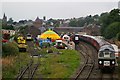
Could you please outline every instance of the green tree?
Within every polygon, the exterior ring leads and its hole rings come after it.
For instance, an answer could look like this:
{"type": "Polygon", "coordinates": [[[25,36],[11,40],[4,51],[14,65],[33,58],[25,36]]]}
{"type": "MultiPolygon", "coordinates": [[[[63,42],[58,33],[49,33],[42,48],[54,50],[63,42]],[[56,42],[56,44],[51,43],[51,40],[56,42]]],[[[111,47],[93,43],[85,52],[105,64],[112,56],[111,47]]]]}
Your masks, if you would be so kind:
{"type": "Polygon", "coordinates": [[[112,24],[114,22],[120,22],[120,9],[115,9],[111,10],[109,13],[105,12],[107,13],[102,13],[100,16],[100,20],[99,20],[102,26],[101,29],[101,34],[106,37],[106,32],[110,24],[112,24]]]}
{"type": "Polygon", "coordinates": [[[101,29],[101,33],[104,37],[106,27],[107,27],[109,19],[108,21],[108,19],[109,13],[105,12],[107,13],[102,13],[100,16],[99,21],[101,24],[102,25],[101,29]]]}
{"type": "Polygon", "coordinates": [[[5,25],[7,26],[2,26],[2,29],[13,30],[14,30],[14,26],[12,25],[5,25]]]}
{"type": "Polygon", "coordinates": [[[116,34],[118,35],[116,36],[117,40],[119,40],[120,42],[120,32],[116,34]]]}
{"type": "Polygon", "coordinates": [[[85,18],[85,22],[88,24],[92,24],[94,21],[93,17],[90,15],[85,18]]]}
{"type": "Polygon", "coordinates": [[[112,23],[106,28],[105,33],[105,38],[109,39],[114,38],[115,38],[120,31],[120,22],[116,22],[112,23]]]}
{"type": "Polygon", "coordinates": [[[83,18],[79,18],[77,22],[77,25],[81,27],[83,27],[85,24],[86,23],[84,19],[83,18]]]}
{"type": "Polygon", "coordinates": [[[12,18],[8,18],[10,19],[6,22],[9,24],[13,24],[13,19],[12,18]]]}
{"type": "Polygon", "coordinates": [[[111,9],[109,16],[108,15],[109,23],[109,24],[113,22],[120,22],[120,9],[113,9],[112,11],[111,9]]]}
{"type": "Polygon", "coordinates": [[[72,19],[69,24],[69,26],[74,27],[78,26],[77,25],[77,20],[76,19],[72,19]]]}

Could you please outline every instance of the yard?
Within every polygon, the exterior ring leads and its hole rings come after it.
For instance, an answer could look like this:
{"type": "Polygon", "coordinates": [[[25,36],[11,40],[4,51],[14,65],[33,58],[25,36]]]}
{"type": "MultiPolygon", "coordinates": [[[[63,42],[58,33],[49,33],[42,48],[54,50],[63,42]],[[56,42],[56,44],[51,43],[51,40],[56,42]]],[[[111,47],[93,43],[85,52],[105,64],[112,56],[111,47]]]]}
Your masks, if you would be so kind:
{"type": "MultiPolygon", "coordinates": [[[[48,53],[46,52],[48,48],[44,48],[46,49],[41,49],[41,51],[39,51],[39,54],[43,55],[39,58],[40,64],[40,65],[37,70],[34,76],[36,78],[68,78],[76,71],[80,64],[80,56],[78,52],[74,50],[67,50],[63,49],[59,50],[54,48],[51,48],[53,52],[54,53],[48,53]]],[[[30,62],[31,58],[29,55],[29,53],[25,52],[27,53],[19,53],[18,55],[14,56],[9,56],[2,58],[2,77],[5,78],[9,79],[16,78],[19,72],[20,67],[24,67],[30,62]]],[[[38,60],[38,58],[36,57],[34,57],[34,62],[37,62],[38,60]]]]}

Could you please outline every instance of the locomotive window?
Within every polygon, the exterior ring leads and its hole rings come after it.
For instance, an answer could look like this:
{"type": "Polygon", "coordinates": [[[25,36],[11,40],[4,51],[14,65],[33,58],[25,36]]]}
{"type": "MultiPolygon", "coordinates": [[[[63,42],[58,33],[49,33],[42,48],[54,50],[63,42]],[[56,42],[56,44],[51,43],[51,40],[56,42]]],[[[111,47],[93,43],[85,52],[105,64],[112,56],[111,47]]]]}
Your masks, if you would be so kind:
{"type": "Polygon", "coordinates": [[[114,53],[110,53],[110,57],[115,57],[115,54],[114,53]]]}
{"type": "Polygon", "coordinates": [[[26,35],[29,37],[31,37],[31,35],[26,35]]]}
{"type": "Polygon", "coordinates": [[[75,40],[79,40],[78,37],[75,37],[75,40]]]}
{"type": "Polygon", "coordinates": [[[100,52],[99,55],[99,57],[103,57],[104,56],[103,52],[100,52]]]}
{"type": "Polygon", "coordinates": [[[108,52],[104,52],[104,57],[110,57],[110,53],[108,52]]]}

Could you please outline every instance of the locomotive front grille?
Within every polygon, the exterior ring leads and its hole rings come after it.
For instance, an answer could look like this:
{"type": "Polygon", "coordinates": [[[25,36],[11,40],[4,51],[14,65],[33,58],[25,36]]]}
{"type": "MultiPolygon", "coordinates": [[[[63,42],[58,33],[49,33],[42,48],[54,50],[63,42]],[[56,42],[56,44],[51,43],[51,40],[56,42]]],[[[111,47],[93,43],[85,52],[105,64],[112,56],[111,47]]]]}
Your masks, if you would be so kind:
{"type": "Polygon", "coordinates": [[[104,61],[104,66],[110,66],[110,61],[104,61]]]}

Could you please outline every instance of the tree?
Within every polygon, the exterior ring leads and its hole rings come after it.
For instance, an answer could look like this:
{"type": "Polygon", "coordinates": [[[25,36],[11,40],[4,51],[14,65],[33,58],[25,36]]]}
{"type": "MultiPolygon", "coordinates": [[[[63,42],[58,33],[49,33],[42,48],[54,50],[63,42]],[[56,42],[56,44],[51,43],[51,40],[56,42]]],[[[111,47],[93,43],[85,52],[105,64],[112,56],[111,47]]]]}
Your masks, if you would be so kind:
{"type": "Polygon", "coordinates": [[[9,24],[12,24],[13,23],[13,19],[12,18],[8,18],[10,19],[6,22],[9,24]]]}
{"type": "Polygon", "coordinates": [[[120,32],[116,34],[118,35],[116,36],[117,40],[119,40],[120,42],[120,32]]]}
{"type": "Polygon", "coordinates": [[[94,19],[98,19],[99,17],[99,15],[97,14],[93,16],[94,19]]]}
{"type": "Polygon", "coordinates": [[[108,19],[109,13],[105,12],[107,13],[103,13],[100,15],[99,22],[100,22],[102,26],[101,27],[101,33],[104,37],[106,27],[107,27],[109,19],[108,21],[108,19]]]}
{"type": "Polygon", "coordinates": [[[114,9],[110,11],[110,15],[108,16],[109,22],[109,23],[116,22],[120,22],[120,9],[114,9]]]}
{"type": "Polygon", "coordinates": [[[102,13],[100,16],[100,22],[102,25],[101,30],[101,34],[106,37],[106,31],[107,29],[110,24],[116,22],[120,22],[120,9],[115,9],[111,10],[109,13],[105,12],[107,13],[102,13]]]}
{"type": "Polygon", "coordinates": [[[86,23],[85,20],[80,18],[80,20],[79,18],[77,22],[78,26],[83,27],[85,24],[86,23]]]}
{"type": "Polygon", "coordinates": [[[109,39],[114,38],[115,38],[120,31],[120,22],[116,22],[112,23],[106,28],[105,33],[105,38],[109,39]]]}
{"type": "Polygon", "coordinates": [[[93,17],[90,15],[85,18],[85,22],[88,24],[92,24],[94,21],[93,17]]]}
{"type": "Polygon", "coordinates": [[[74,27],[78,26],[77,25],[77,20],[76,19],[72,19],[69,24],[69,26],[74,27]]]}

